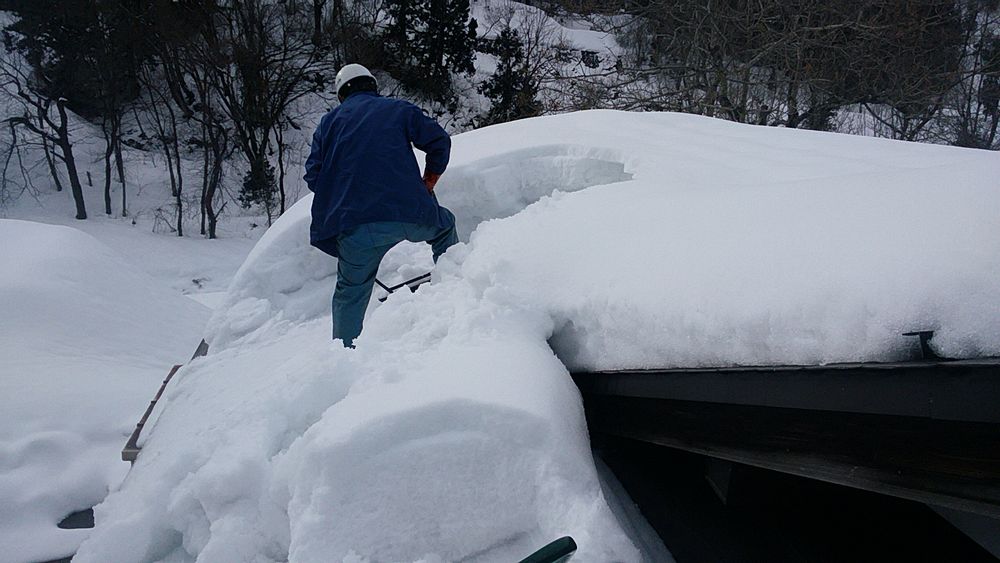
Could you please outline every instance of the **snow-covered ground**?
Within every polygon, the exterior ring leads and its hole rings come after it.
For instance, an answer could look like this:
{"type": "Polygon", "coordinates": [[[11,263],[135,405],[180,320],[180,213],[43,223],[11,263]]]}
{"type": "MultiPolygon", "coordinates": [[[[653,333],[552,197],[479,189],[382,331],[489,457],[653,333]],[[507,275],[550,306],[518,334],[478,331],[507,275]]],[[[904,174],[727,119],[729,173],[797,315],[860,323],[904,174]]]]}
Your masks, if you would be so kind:
{"type": "MultiPolygon", "coordinates": [[[[573,534],[581,548],[575,561],[660,561],[670,557],[624,509],[612,483],[603,483],[590,451],[580,400],[567,369],[823,362],[902,359],[914,351],[902,331],[934,328],[939,352],[954,357],[1000,355],[1000,163],[994,153],[812,132],[748,126],[691,116],[597,111],[526,120],[467,133],[454,138],[453,163],[436,190],[458,217],[464,242],[441,258],[431,284],[372,304],[356,351],[330,342],[329,294],[334,284],[335,262],[307,245],[309,197],[298,203],[267,232],[240,269],[207,328],[212,350],[177,373],[143,438],[144,449],[122,487],[97,508],[97,528],[78,553],[77,561],[512,561],[560,535],[573,534]]],[[[429,249],[405,244],[388,255],[379,277],[391,284],[429,267],[429,249]]]]}
{"type": "MultiPolygon", "coordinates": [[[[91,170],[95,185],[84,188],[90,219],[77,222],[70,192],[55,192],[42,166],[33,168],[32,186],[38,193],[23,195],[0,213],[0,311],[0,466],[0,561],[24,562],[51,559],[73,553],[90,531],[57,529],[56,523],[72,512],[91,507],[119,485],[128,468],[119,458],[125,441],[171,365],[186,361],[198,343],[210,313],[264,228],[249,228],[262,218],[238,215],[231,204],[216,240],[205,240],[197,234],[197,214],[189,215],[188,236],[179,239],[166,228],[174,207],[165,170],[149,153],[126,149],[129,216],[121,217],[120,186],[113,183],[113,215],[103,214],[103,146],[94,127],[73,116],[75,150],[83,178],[91,170]]],[[[189,173],[194,177],[198,166],[191,162],[189,173]]],[[[29,151],[26,158],[40,156],[29,151]]]]}
{"type": "Polygon", "coordinates": [[[72,511],[87,509],[118,485],[128,467],[119,461],[119,453],[138,416],[172,363],[183,362],[195,345],[210,311],[137,269],[109,247],[77,229],[0,218],[0,262],[0,307],[4,317],[0,327],[0,496],[0,561],[37,561],[71,554],[89,530],[59,530],[55,525],[72,511]]]}

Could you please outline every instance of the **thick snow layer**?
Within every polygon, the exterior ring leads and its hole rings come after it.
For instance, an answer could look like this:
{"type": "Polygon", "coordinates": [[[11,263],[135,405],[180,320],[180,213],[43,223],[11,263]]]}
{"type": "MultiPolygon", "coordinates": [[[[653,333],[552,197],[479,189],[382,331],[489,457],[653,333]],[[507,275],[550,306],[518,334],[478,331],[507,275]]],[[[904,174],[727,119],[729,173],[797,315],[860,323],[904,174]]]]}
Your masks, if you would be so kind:
{"type": "MultiPolygon", "coordinates": [[[[605,171],[616,158],[633,180],[550,197],[510,219],[481,224],[468,247],[452,253],[457,281],[510,294],[509,299],[519,305],[548,311],[555,325],[550,344],[571,368],[604,368],[796,363],[902,359],[912,354],[914,342],[900,333],[920,329],[936,329],[935,344],[943,355],[958,357],[1000,355],[1000,159],[990,152],[803,131],[757,127],[677,114],[627,114],[607,111],[557,116],[469,132],[456,139],[459,174],[443,177],[442,202],[464,201],[468,184],[461,172],[483,170],[477,163],[528,152],[527,143],[545,151],[584,146],[605,171]]],[[[492,185],[496,199],[533,191],[530,181],[539,175],[529,174],[492,185]]],[[[563,169],[558,158],[548,158],[554,168],[563,169]]]]}
{"type": "Polygon", "coordinates": [[[4,317],[0,327],[0,485],[0,543],[5,561],[27,561],[55,558],[72,553],[89,530],[60,530],[55,526],[65,515],[97,504],[125,473],[118,452],[168,367],[190,355],[209,311],[151,279],[94,238],[75,229],[16,220],[0,220],[0,263],[0,307],[4,317]]]}
{"type": "MultiPolygon", "coordinates": [[[[993,153],[809,132],[753,127],[691,116],[600,111],[526,120],[456,136],[453,163],[436,190],[459,218],[464,242],[443,255],[431,284],[372,304],[356,351],[329,342],[329,301],[336,263],[307,245],[308,197],[278,221],[248,257],[208,327],[212,352],[179,372],[161,404],[138,462],[122,488],[97,509],[98,527],[79,552],[78,561],[253,561],[516,560],[553,538],[571,533],[580,545],[579,561],[663,560],[668,557],[604,491],[591,455],[580,400],[566,369],[894,360],[912,352],[903,330],[935,328],[940,353],[953,356],[1000,355],[1000,164],[993,153]]],[[[389,284],[430,267],[427,247],[402,245],[387,257],[379,276],[389,284]]]]}

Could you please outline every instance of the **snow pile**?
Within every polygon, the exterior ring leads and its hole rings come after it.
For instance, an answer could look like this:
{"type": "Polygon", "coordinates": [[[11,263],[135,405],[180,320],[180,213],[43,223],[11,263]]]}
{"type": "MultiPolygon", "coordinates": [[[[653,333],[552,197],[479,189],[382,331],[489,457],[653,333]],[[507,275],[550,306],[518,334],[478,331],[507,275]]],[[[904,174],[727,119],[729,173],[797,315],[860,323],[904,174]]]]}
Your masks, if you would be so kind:
{"type": "MultiPolygon", "coordinates": [[[[98,528],[79,553],[78,561],[342,561],[512,561],[559,535],[572,534],[581,546],[578,561],[665,560],[663,547],[636,547],[644,543],[606,497],[590,454],[583,414],[567,369],[893,359],[911,353],[901,331],[934,327],[940,352],[956,356],[1000,354],[1000,188],[994,184],[1000,165],[991,153],[817,133],[753,127],[683,115],[588,112],[517,122],[457,136],[453,164],[438,186],[439,197],[476,231],[440,259],[431,284],[372,305],[356,351],[329,342],[329,304],[335,261],[307,247],[308,198],[281,218],[249,257],[210,324],[211,353],[178,372],[126,485],[98,508],[98,528]]],[[[426,247],[405,244],[387,259],[379,276],[392,283],[430,260],[426,247]]]]}
{"type": "Polygon", "coordinates": [[[21,561],[57,558],[71,553],[90,530],[59,530],[55,525],[71,512],[88,508],[102,499],[119,482],[126,469],[117,453],[170,365],[190,355],[209,311],[141,274],[110,249],[88,235],[74,229],[16,220],[0,220],[0,262],[0,309],[5,317],[0,326],[0,501],[0,545],[4,545],[4,560],[21,561]]]}
{"type": "Polygon", "coordinates": [[[590,453],[578,396],[563,367],[545,343],[546,318],[501,306],[481,310],[478,296],[468,292],[445,299],[450,305],[434,318],[423,316],[413,294],[389,300],[430,325],[397,327],[402,336],[351,351],[329,343],[329,318],[258,329],[272,336],[232,345],[196,361],[175,376],[145,447],[123,490],[97,509],[99,528],[78,554],[77,561],[116,561],[183,560],[340,561],[356,555],[375,561],[515,560],[560,535],[573,532],[594,561],[640,559],[604,500],[590,453]]]}

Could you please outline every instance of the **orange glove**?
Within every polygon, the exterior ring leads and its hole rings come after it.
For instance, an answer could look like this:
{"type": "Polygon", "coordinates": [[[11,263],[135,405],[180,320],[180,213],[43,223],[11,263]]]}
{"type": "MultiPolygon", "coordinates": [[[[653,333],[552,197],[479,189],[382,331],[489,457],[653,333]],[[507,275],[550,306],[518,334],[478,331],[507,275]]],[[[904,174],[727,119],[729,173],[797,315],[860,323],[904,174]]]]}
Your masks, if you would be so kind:
{"type": "Polygon", "coordinates": [[[423,176],[423,181],[429,193],[433,195],[436,184],[440,178],[442,174],[436,174],[426,171],[423,176]]]}

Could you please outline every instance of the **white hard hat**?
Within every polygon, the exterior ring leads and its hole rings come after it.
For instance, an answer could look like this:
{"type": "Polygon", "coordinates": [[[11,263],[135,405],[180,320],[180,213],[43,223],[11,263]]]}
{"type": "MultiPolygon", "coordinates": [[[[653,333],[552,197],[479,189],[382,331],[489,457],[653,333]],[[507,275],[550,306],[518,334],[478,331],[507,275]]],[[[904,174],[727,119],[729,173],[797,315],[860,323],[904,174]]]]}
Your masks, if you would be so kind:
{"type": "Polygon", "coordinates": [[[354,63],[343,66],[337,74],[335,80],[335,92],[339,93],[341,88],[352,79],[365,76],[375,80],[375,78],[367,68],[359,64],[354,63]]]}

